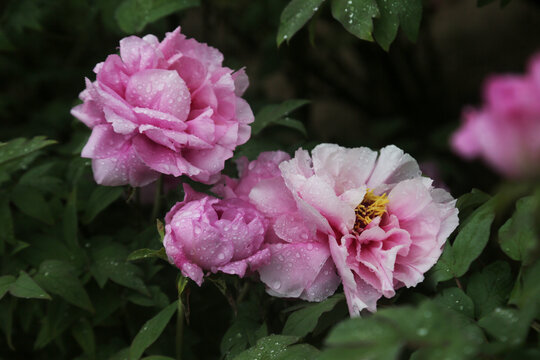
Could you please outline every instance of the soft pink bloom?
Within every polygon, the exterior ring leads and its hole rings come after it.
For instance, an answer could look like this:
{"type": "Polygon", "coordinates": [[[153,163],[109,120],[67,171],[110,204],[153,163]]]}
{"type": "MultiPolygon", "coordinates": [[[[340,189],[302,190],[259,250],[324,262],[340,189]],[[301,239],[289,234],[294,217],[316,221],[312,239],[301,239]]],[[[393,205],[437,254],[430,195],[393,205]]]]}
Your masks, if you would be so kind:
{"type": "Polygon", "coordinates": [[[178,27],[161,42],[152,34],[142,38],[131,36],[120,40],[120,53],[107,56],[106,60],[95,67],[96,81],[86,80],[86,88],[79,96],[84,103],[75,107],[70,112],[92,129],[92,134],[82,152],[83,157],[91,158],[96,182],[105,185],[122,185],[143,186],[155,180],[160,173],[176,176],[185,175],[200,182],[211,183],[217,180],[226,160],[231,158],[236,146],[245,143],[251,135],[249,125],[253,120],[253,114],[249,106],[241,97],[248,85],[248,79],[243,69],[235,73],[230,69],[222,66],[223,56],[218,50],[192,39],[186,39],[178,27]]]}
{"type": "Polygon", "coordinates": [[[196,192],[188,185],[184,185],[185,196],[184,201],[177,203],[166,215],[165,235],[163,244],[170,261],[176,265],[182,271],[183,275],[192,279],[200,286],[203,282],[204,270],[214,273],[219,271],[230,274],[236,274],[243,278],[248,268],[255,270],[270,259],[270,250],[262,246],[266,227],[266,220],[252,205],[240,199],[233,199],[221,200],[211,196],[196,192]]]}
{"type": "Polygon", "coordinates": [[[320,301],[333,294],[339,285],[340,280],[330,254],[330,249],[324,233],[317,231],[316,227],[297,205],[295,200],[282,178],[279,164],[291,158],[288,154],[278,151],[261,153],[257,159],[250,162],[245,158],[239,159],[238,164],[240,178],[236,180],[224,176],[221,183],[214,187],[213,191],[227,198],[240,198],[251,202],[266,218],[269,224],[266,236],[267,247],[271,252],[271,258],[269,262],[258,269],[261,279],[267,286],[267,292],[274,296],[299,298],[311,301],[320,301]]]}
{"type": "Polygon", "coordinates": [[[314,301],[319,301],[332,294],[342,280],[351,316],[357,316],[363,308],[375,312],[377,300],[382,296],[393,297],[396,289],[403,286],[412,287],[423,280],[423,274],[435,264],[441,254],[445,241],[458,224],[456,202],[445,190],[433,188],[431,179],[422,177],[416,161],[395,146],[387,146],[378,153],[367,148],[345,148],[331,144],[321,144],[314,149],[310,158],[309,152],[299,149],[293,159],[284,161],[279,166],[282,175],[261,181],[250,190],[249,199],[272,223],[267,233],[267,241],[272,252],[271,261],[257,270],[271,295],[286,297],[299,297],[314,301]],[[378,210],[370,215],[360,217],[355,214],[356,209],[378,210]]]}
{"type": "Polygon", "coordinates": [[[464,112],[464,121],[461,127],[452,137],[452,145],[455,151],[465,158],[470,159],[481,157],[486,161],[496,170],[507,177],[516,178],[525,177],[538,174],[540,170],[540,53],[531,60],[528,73],[524,75],[504,75],[494,76],[487,81],[484,88],[484,106],[479,109],[467,108],[464,112]]]}

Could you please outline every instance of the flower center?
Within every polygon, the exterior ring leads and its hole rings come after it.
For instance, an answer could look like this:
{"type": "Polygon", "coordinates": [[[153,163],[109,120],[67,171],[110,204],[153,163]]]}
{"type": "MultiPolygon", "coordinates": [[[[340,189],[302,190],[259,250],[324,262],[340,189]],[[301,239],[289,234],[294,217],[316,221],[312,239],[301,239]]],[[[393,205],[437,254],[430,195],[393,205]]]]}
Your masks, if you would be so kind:
{"type": "Polygon", "coordinates": [[[389,201],[387,197],[386,193],[379,196],[374,194],[372,190],[368,189],[362,201],[355,209],[356,221],[355,220],[354,230],[358,232],[362,231],[364,227],[368,225],[372,220],[378,216],[382,216],[386,211],[386,205],[389,201]]]}

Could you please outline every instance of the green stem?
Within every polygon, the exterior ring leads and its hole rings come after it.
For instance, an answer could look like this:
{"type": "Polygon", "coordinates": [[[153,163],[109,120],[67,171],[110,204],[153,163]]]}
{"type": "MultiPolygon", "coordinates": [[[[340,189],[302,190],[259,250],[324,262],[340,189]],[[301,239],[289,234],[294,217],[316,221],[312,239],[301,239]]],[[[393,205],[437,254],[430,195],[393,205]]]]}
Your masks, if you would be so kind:
{"type": "Polygon", "coordinates": [[[151,222],[155,222],[156,217],[157,218],[161,205],[161,196],[162,184],[163,180],[161,175],[159,177],[156,182],[155,187],[155,192],[153,208],[151,216],[151,222]]]}
{"type": "Polygon", "coordinates": [[[182,343],[183,337],[184,317],[183,304],[180,298],[179,297],[178,302],[177,318],[176,331],[176,358],[177,360],[181,360],[182,356],[182,343]]]}

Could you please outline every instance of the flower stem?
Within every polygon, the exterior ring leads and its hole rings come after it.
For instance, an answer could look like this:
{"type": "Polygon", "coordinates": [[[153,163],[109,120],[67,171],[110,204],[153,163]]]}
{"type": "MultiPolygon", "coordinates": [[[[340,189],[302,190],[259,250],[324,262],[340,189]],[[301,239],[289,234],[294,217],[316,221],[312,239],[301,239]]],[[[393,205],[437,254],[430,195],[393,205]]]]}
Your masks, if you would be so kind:
{"type": "Polygon", "coordinates": [[[162,176],[158,176],[160,177],[156,180],[155,189],[154,202],[151,217],[151,222],[155,222],[156,217],[157,218],[161,205],[161,201],[162,183],[163,181],[162,176]]]}
{"type": "Polygon", "coordinates": [[[176,331],[176,358],[177,360],[181,360],[182,358],[182,345],[183,337],[184,315],[184,311],[183,304],[180,298],[179,297],[178,302],[177,318],[176,331]]]}

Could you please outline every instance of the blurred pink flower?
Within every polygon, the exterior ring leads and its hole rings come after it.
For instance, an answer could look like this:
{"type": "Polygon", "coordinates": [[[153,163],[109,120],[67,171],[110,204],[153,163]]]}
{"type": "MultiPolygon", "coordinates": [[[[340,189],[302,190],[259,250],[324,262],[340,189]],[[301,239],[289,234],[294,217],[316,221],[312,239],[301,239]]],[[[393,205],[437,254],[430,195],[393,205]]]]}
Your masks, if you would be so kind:
{"type": "MultiPolygon", "coordinates": [[[[446,190],[433,188],[431,179],[422,177],[417,163],[411,156],[394,146],[387,146],[378,153],[367,148],[345,148],[332,144],[321,144],[314,149],[311,156],[300,148],[293,159],[279,163],[280,175],[272,171],[275,175],[259,181],[249,192],[249,199],[269,221],[270,225],[265,239],[272,254],[270,262],[257,269],[270,294],[283,297],[298,297],[312,301],[320,301],[333,293],[341,281],[343,285],[351,316],[357,316],[363,308],[375,312],[377,300],[382,296],[393,297],[397,288],[414,286],[423,280],[423,274],[435,264],[441,254],[445,240],[459,224],[454,200],[446,190]]],[[[257,163],[252,162],[248,167],[255,170],[257,163]]],[[[247,179],[242,178],[235,184],[246,183],[247,179]]]]}
{"type": "Polygon", "coordinates": [[[219,271],[243,277],[249,267],[254,270],[269,260],[270,251],[262,246],[266,227],[266,220],[252,205],[240,199],[221,200],[195,191],[185,183],[184,187],[185,195],[184,201],[177,203],[166,215],[165,235],[163,244],[170,261],[176,265],[182,271],[183,275],[192,279],[200,286],[203,282],[204,270],[214,273],[219,271]]]}
{"type": "Polygon", "coordinates": [[[454,134],[451,141],[453,149],[462,156],[468,159],[480,157],[486,161],[496,170],[506,177],[519,178],[537,175],[540,171],[540,53],[530,61],[529,72],[524,75],[504,75],[494,76],[487,81],[484,88],[484,106],[479,109],[467,108],[464,112],[464,120],[462,126],[454,134]]]}
{"type": "Polygon", "coordinates": [[[253,120],[253,114],[249,106],[241,97],[248,85],[248,79],[243,69],[235,73],[230,69],[222,66],[223,56],[218,50],[192,39],[186,39],[178,27],[160,43],[154,35],[148,35],[142,38],[131,36],[120,40],[120,54],[109,55],[106,60],[95,67],[96,81],[86,80],[86,88],[80,95],[83,104],[74,107],[71,113],[93,130],[81,156],[91,158],[95,179],[98,184],[143,186],[155,180],[160,173],[176,176],[185,175],[200,182],[211,183],[217,180],[226,160],[231,157],[236,146],[245,143],[251,135],[249,125],[253,120]]]}

